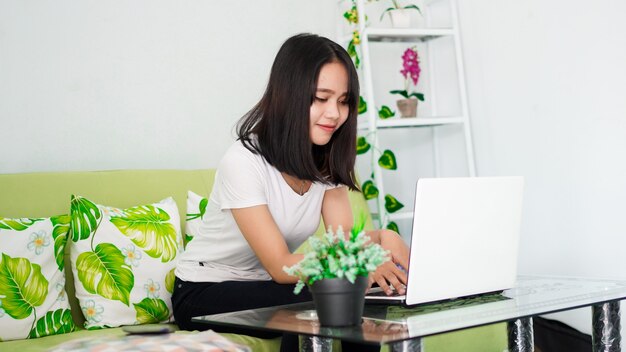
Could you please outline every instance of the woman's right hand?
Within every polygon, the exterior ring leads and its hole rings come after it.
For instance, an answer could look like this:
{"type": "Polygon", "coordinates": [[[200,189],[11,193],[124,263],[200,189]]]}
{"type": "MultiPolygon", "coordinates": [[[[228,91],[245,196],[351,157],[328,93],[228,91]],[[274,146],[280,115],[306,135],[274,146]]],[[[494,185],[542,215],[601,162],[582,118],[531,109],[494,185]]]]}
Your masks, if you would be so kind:
{"type": "Polygon", "coordinates": [[[399,294],[404,294],[407,281],[407,275],[409,252],[409,248],[399,234],[390,230],[377,230],[369,237],[376,238],[378,243],[386,250],[390,252],[391,259],[378,267],[375,272],[369,274],[369,280],[370,288],[375,282],[388,296],[394,292],[391,286],[396,289],[399,294]]]}

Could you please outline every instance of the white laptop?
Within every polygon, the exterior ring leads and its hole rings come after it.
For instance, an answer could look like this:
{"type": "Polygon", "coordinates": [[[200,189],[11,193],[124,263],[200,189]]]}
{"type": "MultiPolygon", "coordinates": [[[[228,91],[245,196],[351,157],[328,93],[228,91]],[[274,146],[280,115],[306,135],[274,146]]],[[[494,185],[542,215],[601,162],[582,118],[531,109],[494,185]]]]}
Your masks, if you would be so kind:
{"type": "Polygon", "coordinates": [[[513,287],[517,272],[517,258],[523,194],[523,177],[468,177],[464,178],[423,178],[418,180],[416,189],[406,295],[387,296],[373,288],[366,297],[366,303],[379,303],[412,305],[500,291],[513,287]]]}

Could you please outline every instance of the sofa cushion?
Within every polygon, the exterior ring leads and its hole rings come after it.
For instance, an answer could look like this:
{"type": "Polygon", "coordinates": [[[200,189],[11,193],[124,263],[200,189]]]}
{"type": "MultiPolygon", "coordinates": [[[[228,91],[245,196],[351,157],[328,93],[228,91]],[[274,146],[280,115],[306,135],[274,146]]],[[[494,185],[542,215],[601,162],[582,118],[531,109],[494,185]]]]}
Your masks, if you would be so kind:
{"type": "Polygon", "coordinates": [[[0,341],[39,337],[70,332],[75,330],[65,289],[64,252],[70,222],[68,214],[49,218],[26,218],[14,219],[0,218],[0,341]]]}
{"type": "Polygon", "coordinates": [[[192,240],[194,236],[199,233],[203,221],[203,217],[205,213],[208,202],[208,198],[203,197],[191,191],[188,191],[187,202],[187,208],[185,228],[185,234],[184,238],[185,244],[192,240]]]}
{"type": "Polygon", "coordinates": [[[177,205],[171,197],[157,203],[122,209],[96,204],[85,198],[72,195],[71,208],[70,254],[76,294],[86,321],[84,325],[87,329],[149,323],[170,322],[172,317],[171,296],[173,289],[173,272],[177,256],[182,248],[182,238],[180,232],[180,222],[177,205]]]}

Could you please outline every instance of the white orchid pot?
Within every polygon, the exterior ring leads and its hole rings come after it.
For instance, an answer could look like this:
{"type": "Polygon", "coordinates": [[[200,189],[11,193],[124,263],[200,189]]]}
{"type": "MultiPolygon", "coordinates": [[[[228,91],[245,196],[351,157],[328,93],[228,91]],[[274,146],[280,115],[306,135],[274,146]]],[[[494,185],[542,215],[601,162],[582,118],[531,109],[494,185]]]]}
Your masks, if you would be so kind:
{"type": "Polygon", "coordinates": [[[391,19],[392,27],[397,28],[409,28],[411,25],[411,20],[410,11],[406,9],[397,9],[389,11],[391,19]]]}

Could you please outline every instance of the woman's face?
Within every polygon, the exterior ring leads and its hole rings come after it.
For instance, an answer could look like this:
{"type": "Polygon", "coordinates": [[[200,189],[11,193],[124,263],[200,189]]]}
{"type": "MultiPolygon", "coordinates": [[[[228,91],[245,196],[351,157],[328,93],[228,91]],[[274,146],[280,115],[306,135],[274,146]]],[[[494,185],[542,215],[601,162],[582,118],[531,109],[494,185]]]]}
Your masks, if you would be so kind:
{"type": "Polygon", "coordinates": [[[349,111],[349,107],[347,102],[348,84],[348,75],[346,70],[342,64],[338,62],[333,62],[323,65],[319,74],[314,100],[310,108],[310,138],[312,143],[316,145],[324,145],[329,142],[334,132],[346,121],[349,111]]]}

